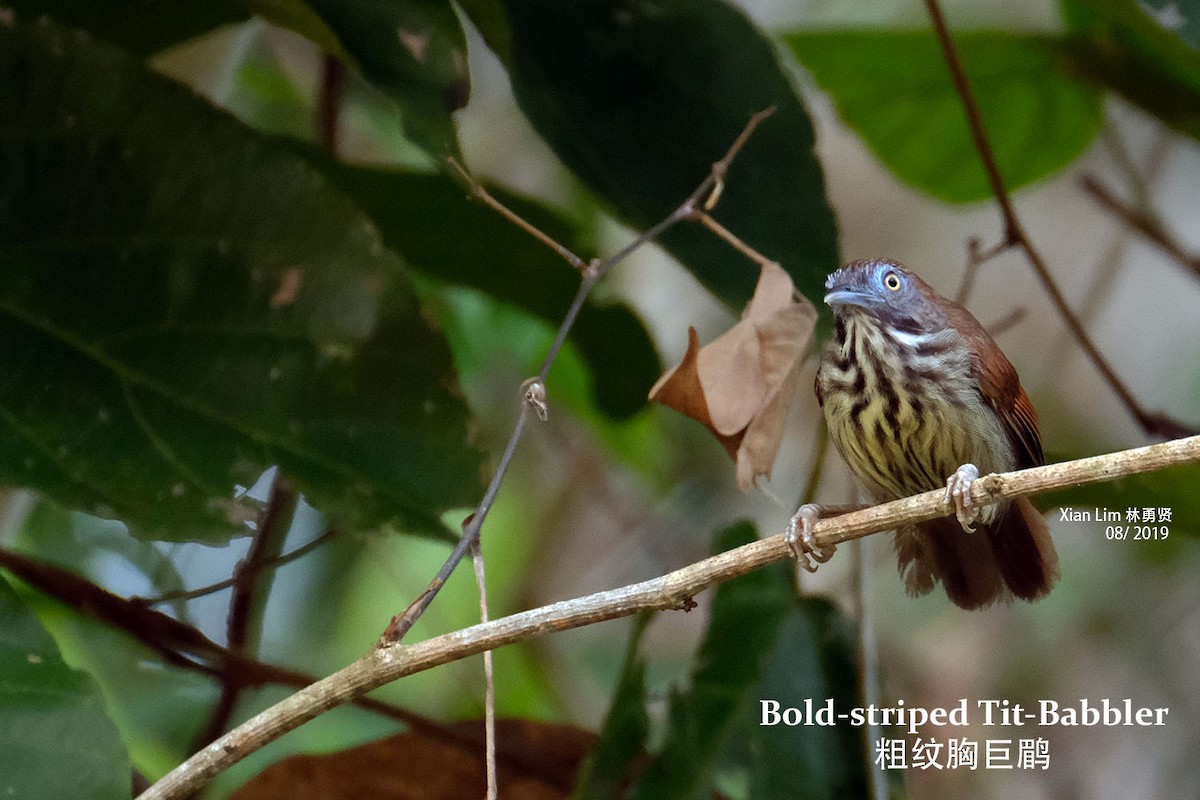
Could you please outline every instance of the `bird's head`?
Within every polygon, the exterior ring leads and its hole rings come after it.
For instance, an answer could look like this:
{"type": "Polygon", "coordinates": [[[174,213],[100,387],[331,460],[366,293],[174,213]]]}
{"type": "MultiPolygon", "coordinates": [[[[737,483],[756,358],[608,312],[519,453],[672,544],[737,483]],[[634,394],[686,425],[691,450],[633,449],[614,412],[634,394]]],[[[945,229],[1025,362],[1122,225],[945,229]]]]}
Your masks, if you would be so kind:
{"type": "Polygon", "coordinates": [[[824,301],[831,306],[837,318],[855,314],[863,315],[910,333],[932,332],[946,327],[948,323],[944,308],[948,302],[917,276],[898,263],[886,260],[871,259],[851,262],[832,273],[827,280],[824,301]]]}

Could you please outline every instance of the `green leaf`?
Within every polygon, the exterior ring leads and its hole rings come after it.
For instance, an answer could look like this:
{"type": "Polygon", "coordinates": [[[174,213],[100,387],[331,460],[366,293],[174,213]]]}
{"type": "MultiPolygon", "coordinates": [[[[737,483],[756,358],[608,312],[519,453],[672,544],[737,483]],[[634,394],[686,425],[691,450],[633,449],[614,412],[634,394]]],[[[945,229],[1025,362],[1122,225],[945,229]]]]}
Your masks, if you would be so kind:
{"type": "MultiPolygon", "coordinates": [[[[401,254],[409,266],[441,280],[476,288],[528,311],[558,326],[579,287],[580,276],[554,253],[483,204],[469,200],[462,187],[445,176],[333,163],[314,155],[332,178],[372,217],[388,245],[401,254]]],[[[613,418],[624,419],[645,406],[648,391],[660,372],[660,361],[643,323],[626,304],[603,304],[591,298],[579,315],[571,336],[592,373],[592,384],[599,407],[613,418]]],[[[537,202],[494,188],[492,193],[512,210],[576,252],[587,252],[576,227],[537,202]]]]}
{"type": "Polygon", "coordinates": [[[508,26],[507,16],[504,7],[503,0],[459,0],[458,5],[478,30],[489,48],[507,65],[511,59],[511,33],[508,26]]]}
{"type": "Polygon", "coordinates": [[[61,798],[108,800],[130,797],[130,764],[118,732],[105,713],[103,699],[91,679],[67,666],[50,636],[6,581],[0,578],[0,768],[0,797],[61,798]]]}
{"type": "MultiPolygon", "coordinates": [[[[81,512],[67,510],[43,498],[39,498],[33,505],[13,542],[22,552],[57,565],[71,568],[80,575],[103,585],[103,568],[119,562],[136,572],[144,581],[144,589],[138,590],[145,595],[185,590],[186,584],[175,563],[155,542],[140,540],[130,536],[127,526],[118,521],[101,519],[81,512]]],[[[187,621],[186,603],[176,603],[171,610],[174,616],[187,621]]],[[[56,640],[62,645],[62,639],[55,635],[56,640]]]]}
{"type": "Polygon", "coordinates": [[[654,615],[644,612],[636,618],[616,691],[595,746],[580,768],[578,782],[572,796],[575,800],[603,800],[618,797],[630,778],[630,770],[635,761],[643,752],[649,731],[649,720],[645,705],[645,662],[638,654],[642,637],[654,615]]]}
{"type": "Polygon", "coordinates": [[[346,62],[401,109],[405,134],[439,161],[460,151],[451,113],[465,105],[470,93],[465,38],[455,12],[447,0],[307,0],[205,0],[157,0],[153,2],[122,0],[82,3],[65,0],[15,0],[17,10],[47,15],[66,25],[82,28],[140,56],[147,56],[225,25],[244,21],[256,14],[309,38],[324,51],[346,62]]]}
{"type": "MultiPolygon", "coordinates": [[[[729,171],[715,216],[746,243],[785,266],[803,293],[819,300],[825,277],[838,262],[836,225],[826,200],[822,172],[814,154],[811,122],[768,42],[739,11],[718,0],[665,0],[654,4],[600,0],[507,0],[512,46],[511,75],[516,98],[526,115],[566,165],[635,228],[645,229],[661,221],[695,189],[755,113],[774,106],[778,112],[762,124],[729,171]]],[[[685,223],[662,236],[664,246],[726,303],[739,307],[750,298],[759,273],[756,267],[702,227],[685,223]]]]}
{"type": "Polygon", "coordinates": [[[327,52],[346,58],[335,35],[303,0],[207,0],[203,3],[192,0],[101,0],[11,0],[5,6],[33,15],[45,15],[66,26],[84,29],[139,56],[149,56],[220,27],[245,21],[256,14],[307,37],[327,52]]]}
{"type": "MultiPolygon", "coordinates": [[[[96,682],[104,698],[107,714],[117,728],[135,768],[150,778],[163,775],[191,753],[195,734],[210,715],[220,689],[208,674],[163,662],[161,654],[128,634],[90,615],[94,608],[84,613],[77,601],[73,606],[23,584],[18,587],[20,595],[52,636],[64,660],[96,682]]],[[[51,586],[80,601],[81,594],[64,575],[43,575],[51,586]]],[[[23,550],[39,532],[25,527],[17,537],[23,550]]]]}
{"type": "Polygon", "coordinates": [[[1141,6],[1164,27],[1174,32],[1193,49],[1200,50],[1200,0],[1144,0],[1141,6]]]}
{"type": "Polygon", "coordinates": [[[83,3],[78,0],[12,0],[4,4],[20,12],[48,16],[61,24],[80,28],[140,55],[148,55],[221,26],[247,19],[251,13],[245,0],[210,0],[203,2],[188,0],[91,0],[83,3]]]}
{"type": "MultiPolygon", "coordinates": [[[[343,59],[349,59],[350,55],[344,48],[336,33],[331,29],[306,0],[242,0],[249,10],[281,27],[286,28],[307,38],[328,54],[343,59]]],[[[193,0],[171,0],[183,4],[193,3],[193,0]]],[[[167,5],[163,0],[159,0],[158,5],[167,5]]]]}
{"type": "MultiPolygon", "coordinates": [[[[718,756],[746,709],[758,703],[753,694],[761,679],[763,667],[776,644],[783,620],[794,597],[787,565],[777,564],[721,584],[714,594],[709,625],[695,660],[688,691],[671,696],[666,742],[639,782],[632,797],[659,800],[694,797],[711,783],[718,756]]],[[[743,521],[717,534],[715,548],[719,553],[756,539],[754,525],[743,521]]]]}
{"type": "Polygon", "coordinates": [[[398,103],[402,111],[405,131],[409,138],[426,149],[439,162],[459,153],[456,129],[451,118],[452,113],[466,104],[469,94],[465,37],[450,3],[444,0],[308,0],[309,4],[337,36],[343,48],[353,59],[352,63],[371,84],[398,103]]]}
{"type": "MultiPolygon", "coordinates": [[[[865,760],[860,729],[848,725],[787,727],[760,725],[762,700],[778,700],[782,706],[801,706],[806,698],[819,708],[831,699],[842,710],[863,705],[857,691],[856,640],[853,626],[829,601],[796,598],[791,569],[781,562],[725,583],[715,591],[708,630],[698,653],[689,689],[672,697],[665,746],[648,767],[632,796],[638,798],[692,798],[713,796],[714,784],[736,785],[755,798],[837,798],[866,796],[865,760]]],[[[756,539],[752,524],[739,523],[717,535],[716,549],[724,551],[756,539]]]]}
{"type": "MultiPolygon", "coordinates": [[[[989,198],[991,191],[941,48],[931,31],[835,30],[794,32],[783,37],[819,86],[832,97],[842,120],[858,134],[881,162],[905,183],[952,204],[989,198]]],[[[994,31],[955,32],[954,38],[1002,174],[1010,191],[1050,176],[1081,155],[1102,126],[1101,94],[1063,73],[1060,41],[1049,37],[994,31]]]]}
{"type": "MultiPolygon", "coordinates": [[[[780,706],[801,706],[806,698],[819,708],[832,698],[836,710],[862,706],[857,683],[857,640],[853,624],[829,601],[797,598],[788,564],[775,564],[720,585],[713,598],[713,608],[687,691],[672,696],[666,743],[635,787],[634,798],[671,799],[711,796],[720,783],[740,787],[752,798],[853,798],[866,795],[866,765],[861,729],[843,724],[831,727],[761,726],[762,700],[779,700],[780,706]]],[[[755,529],[748,523],[740,523],[719,533],[715,548],[723,552],[755,539],[755,529]]]]}
{"type": "Polygon", "coordinates": [[[346,527],[372,527],[388,521],[446,535],[438,517],[446,508],[471,502],[477,492],[479,456],[466,447],[466,411],[454,388],[447,346],[422,318],[399,259],[382,242],[370,220],[291,149],[273,144],[113,48],[49,24],[14,24],[0,29],[0,254],[0,371],[0,480],[39,488],[64,505],[122,519],[143,535],[221,540],[238,531],[246,510],[231,500],[234,483],[250,484],[264,467],[277,462],[315,504],[346,527]]]}
{"type": "Polygon", "coordinates": [[[1093,83],[1113,90],[1175,129],[1194,138],[1200,138],[1200,51],[1158,22],[1135,0],[1063,0],[1062,8],[1070,33],[1066,67],[1093,83]]]}
{"type": "MultiPolygon", "coordinates": [[[[732,740],[746,759],[751,798],[829,799],[867,796],[867,765],[861,729],[848,725],[791,727],[784,725],[765,727],[759,724],[762,710],[757,707],[744,719],[742,735],[732,740]]],[[[800,706],[809,698],[818,709],[831,698],[836,710],[862,706],[857,681],[857,646],[854,626],[831,602],[813,597],[797,600],[781,627],[776,646],[765,665],[755,698],[778,700],[783,707],[800,706]]]]}

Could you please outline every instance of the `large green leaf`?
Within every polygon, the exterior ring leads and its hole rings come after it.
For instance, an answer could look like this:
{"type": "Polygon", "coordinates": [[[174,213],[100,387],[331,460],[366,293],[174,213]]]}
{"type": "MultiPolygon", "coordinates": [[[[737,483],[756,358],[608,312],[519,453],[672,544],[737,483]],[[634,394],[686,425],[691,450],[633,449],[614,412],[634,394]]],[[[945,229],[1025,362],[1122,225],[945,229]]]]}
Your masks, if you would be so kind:
{"type": "MultiPolygon", "coordinates": [[[[932,31],[835,30],[793,32],[783,38],[837,107],[840,116],[900,180],[950,203],[981,200],[992,194],[942,51],[932,31]]],[[[1076,159],[1093,139],[1102,124],[1101,94],[1060,71],[1062,43],[1049,37],[994,31],[957,32],[954,37],[1000,169],[1011,190],[1047,177],[1076,159]]]]}
{"type": "Polygon", "coordinates": [[[457,4],[477,29],[489,48],[494,51],[503,62],[509,63],[511,56],[511,34],[509,29],[503,0],[458,0],[457,4]]]}
{"type": "Polygon", "coordinates": [[[198,3],[187,0],[65,0],[12,0],[4,4],[21,12],[46,15],[62,24],[83,29],[141,55],[147,55],[222,25],[248,18],[250,14],[246,0],[210,0],[198,3]]]}
{"type": "MultiPolygon", "coordinates": [[[[786,268],[806,295],[820,300],[824,278],[838,262],[836,225],[825,198],[822,172],[813,152],[813,131],[806,112],[778,62],[772,46],[741,13],[720,0],[665,0],[655,3],[596,0],[507,0],[511,30],[511,73],[516,97],[524,112],[566,165],[634,227],[643,230],[662,219],[688,196],[755,113],[774,105],[778,112],[760,127],[730,171],[715,216],[738,236],[786,268]]],[[[725,302],[739,307],[750,298],[759,270],[699,225],[686,225],[664,235],[663,244],[725,302]]]]}
{"type": "MultiPolygon", "coordinates": [[[[696,797],[712,781],[718,758],[748,707],[758,705],[754,693],[769,655],[777,641],[781,626],[794,595],[786,566],[778,565],[753,572],[720,585],[714,594],[709,625],[697,656],[687,691],[674,693],[670,705],[667,737],[663,747],[640,780],[632,797],[659,800],[696,797]]],[[[739,523],[718,534],[715,549],[722,551],[747,543],[756,537],[751,523],[739,523]]]]}
{"type": "MultiPolygon", "coordinates": [[[[580,276],[556,254],[481,203],[469,201],[464,189],[446,176],[370,167],[332,164],[323,159],[318,161],[373,219],[388,244],[399,252],[411,267],[446,281],[473,287],[532,312],[555,325],[561,321],[579,285],[580,276]]],[[[648,390],[660,372],[660,362],[644,325],[629,307],[621,304],[603,305],[592,299],[585,305],[572,331],[572,338],[593,373],[592,385],[600,408],[616,418],[627,417],[645,405],[648,390]]],[[[493,193],[507,206],[561,242],[584,254],[576,227],[537,203],[494,188],[493,193]]]]}
{"type": "Polygon", "coordinates": [[[75,800],[111,800],[130,797],[131,768],[117,729],[105,714],[102,696],[90,678],[66,665],[52,639],[9,584],[0,577],[0,796],[18,798],[71,798],[75,800]]]}
{"type": "Polygon", "coordinates": [[[248,483],[267,465],[277,462],[319,507],[347,526],[372,526],[391,520],[433,532],[444,509],[471,501],[477,489],[479,457],[465,446],[466,411],[455,390],[446,343],[423,320],[397,256],[385,247],[370,220],[291,149],[272,144],[112,47],[50,25],[17,22],[0,33],[0,266],[0,480],[41,489],[65,505],[123,519],[144,534],[172,538],[223,538],[238,530],[243,511],[230,500],[235,482],[248,483]]]}
{"type": "MultiPolygon", "coordinates": [[[[741,735],[732,737],[728,761],[736,764],[744,758],[750,797],[826,800],[867,796],[867,760],[862,729],[846,724],[831,726],[761,726],[761,707],[757,705],[743,714],[741,735]]],[[[815,597],[798,600],[782,623],[776,646],[765,665],[755,699],[778,701],[784,707],[800,707],[809,699],[819,709],[831,698],[838,713],[862,705],[858,689],[857,648],[854,626],[832,603],[815,597]]]]}
{"type": "Polygon", "coordinates": [[[448,0],[171,0],[101,0],[97,2],[73,2],[69,0],[14,0],[16,10],[48,15],[64,25],[81,28],[143,57],[228,24],[244,21],[256,14],[307,37],[325,52],[342,59],[399,107],[406,135],[438,160],[458,153],[457,137],[451,114],[467,102],[469,91],[465,37],[448,0]]]}
{"type": "Polygon", "coordinates": [[[580,768],[577,785],[572,795],[573,800],[603,800],[618,797],[630,778],[631,769],[643,752],[649,732],[649,720],[645,704],[645,662],[639,653],[642,636],[653,617],[651,613],[644,613],[636,618],[616,691],[595,746],[580,768]]]}
{"type": "Polygon", "coordinates": [[[341,56],[346,55],[336,37],[304,0],[174,0],[10,0],[4,5],[21,12],[48,16],[63,25],[80,28],[141,56],[148,56],[195,37],[208,33],[221,26],[241,22],[257,14],[307,37],[328,52],[341,56]]]}
{"type": "MultiPolygon", "coordinates": [[[[796,598],[789,564],[776,564],[720,585],[714,595],[709,626],[696,658],[689,689],[672,697],[666,742],[637,785],[632,797],[661,799],[709,797],[718,778],[749,789],[749,797],[833,798],[866,796],[861,731],[850,726],[818,727],[761,726],[761,701],[776,700],[783,706],[801,706],[807,698],[819,707],[830,699],[842,710],[861,705],[857,690],[853,626],[827,601],[796,598]]],[[[718,535],[717,548],[725,551],[755,538],[753,525],[737,524],[718,535]]]]}
{"type": "Polygon", "coordinates": [[[1146,0],[1139,5],[1151,15],[1164,27],[1174,32],[1193,49],[1200,50],[1200,0],[1146,0]]]}
{"type": "MultiPolygon", "coordinates": [[[[70,570],[103,586],[105,568],[121,562],[131,584],[140,585],[144,595],[185,590],[188,584],[169,554],[156,542],[130,537],[128,527],[119,521],[103,519],[77,511],[69,511],[44,498],[39,498],[32,506],[12,544],[23,553],[70,570]]],[[[178,602],[170,607],[171,614],[188,622],[186,603],[178,602]]],[[[52,630],[61,647],[62,639],[52,630]]]]}
{"type": "Polygon", "coordinates": [[[450,114],[466,104],[469,94],[465,37],[451,4],[445,0],[307,0],[309,4],[336,34],[343,48],[352,58],[352,63],[372,85],[397,102],[402,111],[404,128],[408,138],[422,146],[439,161],[458,152],[457,134],[450,114]]]}
{"type": "Polygon", "coordinates": [[[1063,0],[1062,6],[1071,36],[1068,67],[1086,79],[1115,91],[1172,127],[1194,138],[1200,138],[1200,50],[1155,20],[1141,4],[1132,0],[1063,0]]]}

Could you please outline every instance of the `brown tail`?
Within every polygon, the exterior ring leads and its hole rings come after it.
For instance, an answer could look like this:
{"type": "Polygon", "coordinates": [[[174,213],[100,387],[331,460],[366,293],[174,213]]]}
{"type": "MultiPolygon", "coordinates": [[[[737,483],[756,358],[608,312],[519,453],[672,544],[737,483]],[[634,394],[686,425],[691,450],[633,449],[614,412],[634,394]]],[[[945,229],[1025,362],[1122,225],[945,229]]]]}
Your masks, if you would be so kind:
{"type": "Polygon", "coordinates": [[[896,547],[900,570],[910,595],[920,595],[929,592],[938,581],[942,583],[950,599],[963,609],[974,609],[989,605],[1004,594],[1004,581],[983,533],[965,533],[955,519],[944,517],[896,532],[896,547]]]}
{"type": "Polygon", "coordinates": [[[1020,498],[1009,506],[1004,517],[987,531],[993,554],[1007,586],[1016,597],[1029,601],[1036,600],[1048,594],[1059,575],[1058,556],[1045,521],[1027,498],[1020,498]]]}
{"type": "Polygon", "coordinates": [[[982,608],[1012,595],[1031,602],[1047,594],[1058,576],[1057,555],[1044,520],[1028,500],[1021,498],[1009,507],[1002,518],[988,528],[972,533],[965,532],[954,518],[942,518],[897,531],[896,546],[900,570],[910,595],[926,594],[939,579],[953,603],[967,610],[982,608]]]}

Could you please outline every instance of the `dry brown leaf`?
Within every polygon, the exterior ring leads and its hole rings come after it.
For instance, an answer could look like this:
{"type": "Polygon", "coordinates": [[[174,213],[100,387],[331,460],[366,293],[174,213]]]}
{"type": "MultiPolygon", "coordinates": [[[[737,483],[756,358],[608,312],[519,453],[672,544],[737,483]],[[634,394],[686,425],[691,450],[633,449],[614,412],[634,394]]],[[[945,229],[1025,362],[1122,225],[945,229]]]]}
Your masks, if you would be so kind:
{"type": "Polygon", "coordinates": [[[707,426],[735,460],[737,484],[743,492],[752,489],[759,475],[769,476],[784,433],[787,413],[796,389],[796,373],[809,347],[818,312],[806,298],[797,297],[790,276],[777,264],[763,265],[755,292],[740,321],[715,340],[700,348],[695,330],[689,327],[689,347],[680,365],[664,374],[650,391],[650,399],[684,413],[707,426]]]}
{"type": "MultiPolygon", "coordinates": [[[[484,796],[485,779],[481,722],[448,726],[444,736],[412,731],[329,754],[291,756],[266,768],[231,795],[231,800],[362,800],[455,800],[484,796]]],[[[501,720],[497,722],[498,778],[501,796],[509,800],[564,800],[570,796],[578,766],[595,743],[595,735],[573,727],[525,720],[501,720]]]]}

